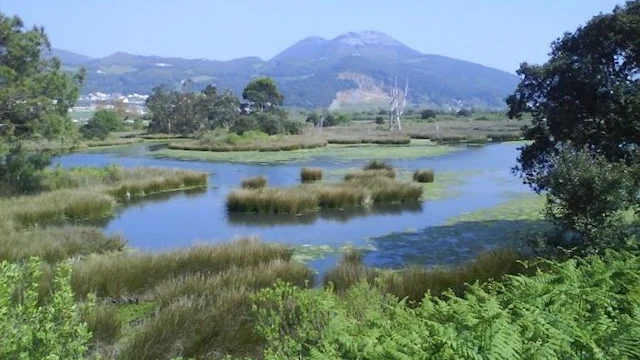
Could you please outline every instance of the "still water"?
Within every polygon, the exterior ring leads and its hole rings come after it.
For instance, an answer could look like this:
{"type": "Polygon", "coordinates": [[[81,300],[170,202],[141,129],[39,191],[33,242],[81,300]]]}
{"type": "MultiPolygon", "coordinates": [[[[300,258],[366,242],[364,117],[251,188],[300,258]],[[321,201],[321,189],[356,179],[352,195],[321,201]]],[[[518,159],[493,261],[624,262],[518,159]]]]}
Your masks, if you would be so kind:
{"type": "MultiPolygon", "coordinates": [[[[385,206],[349,211],[324,211],[317,214],[297,217],[277,216],[260,216],[249,214],[228,214],[225,205],[226,194],[239,186],[242,179],[260,175],[267,177],[270,186],[287,186],[299,184],[299,170],[305,166],[320,167],[338,177],[341,169],[362,167],[367,161],[337,162],[331,159],[318,158],[302,162],[278,164],[254,164],[218,163],[156,159],[152,157],[153,147],[141,145],[101,152],[75,153],[56,158],[54,163],[65,167],[119,165],[126,167],[153,166],[188,169],[209,172],[209,188],[200,191],[157,196],[120,207],[115,216],[97,223],[108,233],[121,233],[128,239],[130,246],[143,250],[153,251],[185,247],[196,243],[225,241],[240,236],[258,236],[264,240],[295,245],[326,245],[339,248],[347,244],[355,246],[370,246],[376,238],[395,233],[411,233],[441,225],[460,214],[494,206],[508,200],[511,195],[528,190],[509,171],[516,161],[518,144],[504,143],[480,147],[475,147],[441,156],[407,160],[399,159],[390,161],[396,169],[412,170],[422,168],[434,169],[437,181],[439,173],[461,173],[463,182],[448,190],[455,190],[455,195],[437,200],[426,200],[420,204],[385,206]]],[[[324,268],[335,261],[336,255],[313,263],[318,268],[324,268]]],[[[476,244],[476,252],[486,250],[483,244],[476,244]]],[[[369,259],[380,258],[373,251],[369,259]]],[[[442,259],[442,263],[450,263],[452,259],[442,259]]]]}

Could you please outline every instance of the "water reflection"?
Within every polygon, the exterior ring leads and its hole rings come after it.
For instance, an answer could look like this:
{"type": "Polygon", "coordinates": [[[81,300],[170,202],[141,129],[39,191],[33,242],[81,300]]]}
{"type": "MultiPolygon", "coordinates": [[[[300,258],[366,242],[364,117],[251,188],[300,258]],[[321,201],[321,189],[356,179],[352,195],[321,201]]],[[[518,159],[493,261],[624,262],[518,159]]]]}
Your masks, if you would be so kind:
{"type": "Polygon", "coordinates": [[[414,214],[422,212],[422,203],[406,203],[404,204],[383,204],[366,207],[356,207],[345,209],[328,209],[313,213],[293,216],[289,215],[267,214],[227,213],[227,218],[230,224],[236,225],[274,227],[285,225],[305,225],[312,224],[319,220],[327,220],[345,223],[353,219],[377,215],[400,215],[404,213],[412,213],[414,214]]]}

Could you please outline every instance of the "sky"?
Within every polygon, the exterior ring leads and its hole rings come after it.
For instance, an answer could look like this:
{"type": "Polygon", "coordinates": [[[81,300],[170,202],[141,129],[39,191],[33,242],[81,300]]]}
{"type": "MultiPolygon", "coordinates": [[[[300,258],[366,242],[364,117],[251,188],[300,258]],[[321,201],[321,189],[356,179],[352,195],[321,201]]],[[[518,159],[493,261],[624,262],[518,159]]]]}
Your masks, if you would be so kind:
{"type": "Polygon", "coordinates": [[[330,39],[349,31],[375,30],[386,33],[410,47],[427,54],[437,54],[475,62],[514,73],[521,62],[540,63],[547,59],[550,43],[566,31],[572,31],[598,13],[610,11],[623,0],[335,0],[179,0],[0,0],[0,11],[6,15],[19,15],[27,25],[43,25],[54,47],[94,57],[101,57],[120,51],[136,54],[224,60],[255,55],[267,60],[298,41],[310,36],[320,36],[330,39]]]}

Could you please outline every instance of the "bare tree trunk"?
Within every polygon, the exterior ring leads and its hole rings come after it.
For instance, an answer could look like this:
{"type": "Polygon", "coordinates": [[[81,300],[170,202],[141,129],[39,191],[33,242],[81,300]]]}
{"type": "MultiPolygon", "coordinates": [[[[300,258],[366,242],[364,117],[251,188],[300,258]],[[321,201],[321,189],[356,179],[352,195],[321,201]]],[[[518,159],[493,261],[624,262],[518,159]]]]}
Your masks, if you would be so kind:
{"type": "Polygon", "coordinates": [[[409,88],[407,79],[406,84],[404,91],[400,90],[397,85],[397,77],[395,80],[394,86],[391,90],[389,95],[391,99],[390,104],[389,113],[390,119],[389,121],[390,131],[401,130],[401,116],[403,115],[406,105],[406,99],[409,88]]]}

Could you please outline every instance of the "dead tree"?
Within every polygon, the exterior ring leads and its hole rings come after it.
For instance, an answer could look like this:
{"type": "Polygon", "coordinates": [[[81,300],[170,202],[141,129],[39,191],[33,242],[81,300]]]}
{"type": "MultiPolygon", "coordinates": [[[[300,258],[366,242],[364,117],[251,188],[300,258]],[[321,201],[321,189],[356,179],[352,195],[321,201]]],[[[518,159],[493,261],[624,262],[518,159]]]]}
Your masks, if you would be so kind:
{"type": "Polygon", "coordinates": [[[401,130],[401,116],[403,115],[406,105],[406,99],[408,91],[408,81],[407,79],[404,91],[398,88],[397,79],[396,77],[395,81],[394,86],[390,91],[389,95],[391,100],[390,101],[389,115],[390,117],[389,121],[390,131],[401,130]]]}

